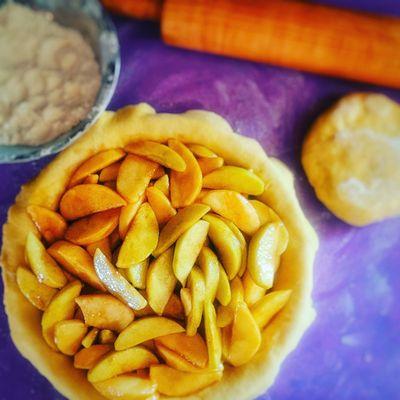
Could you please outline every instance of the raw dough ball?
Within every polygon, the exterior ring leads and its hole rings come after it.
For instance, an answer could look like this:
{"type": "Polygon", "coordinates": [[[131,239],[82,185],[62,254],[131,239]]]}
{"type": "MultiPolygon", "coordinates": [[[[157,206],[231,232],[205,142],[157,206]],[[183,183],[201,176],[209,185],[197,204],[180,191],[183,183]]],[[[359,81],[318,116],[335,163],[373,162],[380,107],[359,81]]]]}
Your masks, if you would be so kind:
{"type": "Polygon", "coordinates": [[[302,154],[302,163],[311,184],[314,188],[317,196],[336,216],[353,225],[361,226],[400,214],[400,106],[386,96],[377,94],[352,94],[341,99],[335,106],[319,117],[311,129],[303,145],[302,154]]]}

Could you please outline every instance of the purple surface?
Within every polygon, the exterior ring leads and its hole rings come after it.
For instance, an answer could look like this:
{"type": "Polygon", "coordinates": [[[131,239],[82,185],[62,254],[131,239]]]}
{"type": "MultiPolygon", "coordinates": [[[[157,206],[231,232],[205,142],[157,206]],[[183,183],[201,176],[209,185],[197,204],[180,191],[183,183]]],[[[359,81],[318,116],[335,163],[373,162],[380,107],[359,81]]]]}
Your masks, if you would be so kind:
{"type": "MultiPolygon", "coordinates": [[[[301,142],[311,122],[319,113],[342,95],[352,91],[379,90],[400,101],[400,91],[394,91],[245,62],[194,53],[167,47],[160,42],[157,29],[153,24],[135,22],[121,18],[115,18],[121,39],[122,55],[122,73],[111,107],[115,109],[126,104],[148,101],[159,111],[179,112],[192,108],[199,108],[212,110],[224,116],[239,133],[259,139],[268,153],[284,160],[295,173],[298,191],[307,215],[319,233],[321,243],[315,266],[313,295],[318,317],[298,347],[285,362],[276,383],[261,399],[282,400],[286,399],[385,400],[398,399],[400,364],[400,218],[361,229],[350,227],[332,216],[315,198],[300,167],[299,158],[301,142]]],[[[0,310],[0,400],[18,399],[45,400],[62,398],[15,349],[11,341],[5,314],[0,310]]],[[[22,165],[0,165],[2,188],[0,195],[0,223],[5,221],[7,208],[11,205],[22,183],[34,177],[52,158],[47,158],[40,161],[22,165]]],[[[400,15],[399,0],[373,1],[325,0],[326,4],[346,5],[371,11],[389,13],[400,15]]]]}

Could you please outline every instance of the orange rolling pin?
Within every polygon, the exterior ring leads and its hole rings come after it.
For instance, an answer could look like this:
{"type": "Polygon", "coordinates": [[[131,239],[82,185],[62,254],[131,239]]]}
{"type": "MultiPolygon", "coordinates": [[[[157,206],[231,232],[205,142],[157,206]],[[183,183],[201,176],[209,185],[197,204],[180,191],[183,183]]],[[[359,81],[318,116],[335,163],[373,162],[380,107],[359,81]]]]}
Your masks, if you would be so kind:
{"type": "Polygon", "coordinates": [[[152,12],[151,19],[161,18],[161,30],[164,41],[169,44],[180,47],[277,65],[332,76],[345,78],[398,88],[400,88],[400,18],[363,13],[292,0],[167,0],[163,1],[147,0],[105,0],[106,6],[112,4],[114,10],[125,11],[117,6],[123,4],[126,10],[129,3],[135,4],[137,10],[127,14],[137,17],[141,17],[139,10],[141,5],[147,9],[151,6],[152,12]]]}

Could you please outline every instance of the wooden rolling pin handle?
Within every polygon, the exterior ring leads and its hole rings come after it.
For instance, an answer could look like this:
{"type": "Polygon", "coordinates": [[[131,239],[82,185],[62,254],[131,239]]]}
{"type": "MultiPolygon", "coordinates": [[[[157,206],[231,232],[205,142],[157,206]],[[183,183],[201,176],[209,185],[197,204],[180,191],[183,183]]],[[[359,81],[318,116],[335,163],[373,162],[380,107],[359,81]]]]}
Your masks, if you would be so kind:
{"type": "Polygon", "coordinates": [[[309,3],[287,0],[165,0],[162,13],[162,34],[165,41],[169,44],[181,47],[289,67],[311,72],[340,77],[400,88],[400,19],[353,12],[309,3]]]}

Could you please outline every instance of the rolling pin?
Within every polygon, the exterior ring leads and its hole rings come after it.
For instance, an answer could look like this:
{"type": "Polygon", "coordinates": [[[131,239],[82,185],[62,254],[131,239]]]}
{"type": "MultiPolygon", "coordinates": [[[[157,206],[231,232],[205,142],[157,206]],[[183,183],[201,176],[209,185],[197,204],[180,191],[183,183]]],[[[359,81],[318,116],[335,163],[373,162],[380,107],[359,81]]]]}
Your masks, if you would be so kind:
{"type": "MultiPolygon", "coordinates": [[[[136,8],[152,6],[152,15],[148,17],[154,20],[160,19],[162,36],[165,42],[174,46],[293,68],[309,72],[400,88],[400,18],[355,12],[347,10],[292,0],[158,0],[105,0],[106,5],[113,4],[113,8],[118,10],[118,3],[135,3],[136,8]]],[[[140,16],[139,13],[129,13],[133,16],[140,16]]]]}

